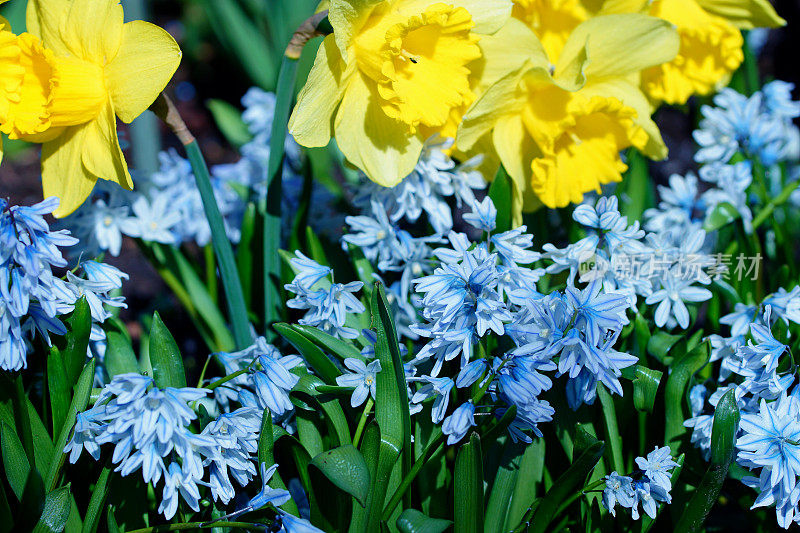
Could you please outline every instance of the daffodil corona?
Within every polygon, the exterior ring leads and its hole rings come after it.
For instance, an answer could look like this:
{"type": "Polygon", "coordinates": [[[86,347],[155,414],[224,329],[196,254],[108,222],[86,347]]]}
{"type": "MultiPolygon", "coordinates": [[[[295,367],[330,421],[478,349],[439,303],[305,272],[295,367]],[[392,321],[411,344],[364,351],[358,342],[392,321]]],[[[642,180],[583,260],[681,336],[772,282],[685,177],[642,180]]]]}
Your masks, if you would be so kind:
{"type": "Polygon", "coordinates": [[[496,78],[466,114],[457,137],[461,149],[468,149],[487,136],[491,138],[494,149],[516,186],[516,217],[520,208],[531,210],[541,202],[550,207],[561,207],[573,202],[580,202],[587,191],[600,190],[601,184],[620,180],[625,167],[618,152],[633,145],[653,157],[664,158],[666,150],[657,128],[650,118],[652,108],[639,89],[639,71],[671,60],[678,51],[678,36],[670,24],[646,15],[622,14],[595,17],[577,26],[562,45],[558,56],[551,58],[537,36],[521,22],[512,19],[500,32],[482,43],[485,63],[494,65],[487,71],[496,78]]]}
{"type": "Polygon", "coordinates": [[[172,77],[180,61],[181,53],[173,38],[161,28],[142,21],[123,23],[123,9],[117,0],[29,0],[26,24],[30,32],[17,37],[14,45],[5,45],[4,37],[0,39],[0,62],[5,59],[5,49],[16,54],[16,68],[22,72],[19,83],[3,87],[18,87],[15,93],[0,103],[0,124],[9,137],[42,143],[42,178],[45,197],[56,196],[61,200],[55,216],[64,216],[75,210],[87,197],[98,179],[114,181],[128,189],[134,187],[117,138],[116,117],[129,123],[148,108],[172,77]]]}
{"type": "Polygon", "coordinates": [[[300,144],[310,147],[327,145],[333,133],[341,150],[350,162],[364,171],[373,181],[386,186],[394,186],[412,171],[419,157],[424,140],[437,132],[453,137],[464,112],[474,100],[472,67],[480,56],[479,37],[498,31],[510,16],[512,5],[510,0],[330,0],[329,19],[335,33],[325,38],[318,52],[315,63],[289,123],[290,132],[300,144]]]}

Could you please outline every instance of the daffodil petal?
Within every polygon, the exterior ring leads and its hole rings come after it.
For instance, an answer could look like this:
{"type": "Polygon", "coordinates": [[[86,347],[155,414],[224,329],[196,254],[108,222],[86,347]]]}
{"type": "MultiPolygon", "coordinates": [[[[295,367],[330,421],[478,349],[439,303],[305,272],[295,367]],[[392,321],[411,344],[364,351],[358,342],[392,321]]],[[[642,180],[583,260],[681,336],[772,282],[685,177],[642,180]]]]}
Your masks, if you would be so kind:
{"type": "Polygon", "coordinates": [[[289,131],[300,144],[307,147],[319,147],[326,146],[330,140],[333,116],[342,98],[342,88],[345,82],[343,68],[345,64],[337,47],[333,36],[329,35],[324,40],[319,49],[313,66],[309,74],[307,82],[299,94],[297,103],[289,122],[289,131]]]}
{"type": "Polygon", "coordinates": [[[92,191],[97,179],[83,164],[81,159],[87,131],[91,126],[91,123],[69,127],[59,137],[42,145],[42,173],[43,195],[46,199],[55,195],[60,201],[59,205],[53,214],[59,218],[69,215],[82,204],[92,191]]]}
{"type": "Polygon", "coordinates": [[[3,144],[2,137],[0,137],[0,163],[2,163],[3,155],[3,144]]]}
{"type": "Polygon", "coordinates": [[[365,172],[372,181],[384,186],[391,187],[403,180],[414,168],[419,158],[423,143],[419,136],[409,134],[404,124],[388,117],[384,114],[376,100],[378,96],[372,91],[359,74],[352,77],[348,85],[335,119],[335,134],[341,150],[350,162],[365,172]]]}
{"type": "Polygon", "coordinates": [[[502,163],[514,184],[518,202],[514,202],[521,211],[529,212],[537,207],[539,203],[531,188],[531,161],[536,157],[541,155],[541,150],[525,129],[521,115],[513,114],[501,118],[497,123],[493,131],[493,142],[502,163]]]}
{"type": "Polygon", "coordinates": [[[122,39],[124,13],[121,4],[115,0],[71,0],[66,19],[61,27],[62,36],[67,47],[75,57],[101,65],[113,59],[116,55],[122,39]]]}
{"type": "Polygon", "coordinates": [[[133,21],[123,25],[122,41],[119,51],[113,61],[107,65],[105,70],[109,93],[117,114],[123,122],[129,123],[147,109],[164,89],[177,69],[181,59],[181,52],[178,45],[169,33],[157,26],[143,21],[133,21]]]}
{"type": "Polygon", "coordinates": [[[527,63],[517,70],[508,74],[490,86],[468,111],[458,129],[457,142],[460,149],[469,150],[486,132],[490,131],[499,118],[507,113],[516,114],[525,103],[524,97],[518,93],[518,88],[528,67],[527,63]]]}
{"type": "Polygon", "coordinates": [[[328,19],[334,31],[333,35],[343,57],[347,59],[348,48],[354,35],[366,22],[373,9],[383,1],[379,0],[330,0],[328,19]]]}
{"type": "Polygon", "coordinates": [[[741,29],[751,29],[759,27],[768,27],[772,28],[785,25],[786,21],[778,15],[768,0],[697,0],[701,7],[710,13],[726,19],[741,29]]]}
{"type": "Polygon", "coordinates": [[[117,183],[127,190],[133,190],[133,183],[119,143],[116,128],[116,118],[110,102],[95,120],[87,124],[82,155],[82,162],[85,168],[96,177],[117,183]]]}
{"type": "Polygon", "coordinates": [[[564,47],[556,68],[556,77],[560,77],[566,66],[587,46],[589,63],[584,70],[587,77],[621,76],[670,61],[677,55],[680,44],[677,32],[671,23],[657,18],[639,14],[617,14],[592,18],[582,23],[573,31],[564,47]]]}
{"type": "Polygon", "coordinates": [[[445,3],[464,8],[471,14],[472,19],[475,24],[473,31],[479,34],[492,34],[500,30],[509,19],[513,6],[512,0],[446,0],[445,3]]]}
{"type": "Polygon", "coordinates": [[[604,15],[624,13],[645,13],[649,8],[650,0],[604,0],[600,8],[596,15],[604,15]]]}
{"type": "Polygon", "coordinates": [[[70,0],[29,0],[27,5],[26,20],[27,31],[39,37],[45,46],[58,55],[69,55],[69,50],[62,38],[60,28],[62,22],[66,19],[70,4],[70,0]]]}
{"type": "Polygon", "coordinates": [[[482,37],[478,44],[482,52],[482,57],[478,62],[478,67],[471,70],[479,73],[478,92],[482,92],[497,80],[518,69],[527,62],[534,66],[547,69],[549,65],[549,60],[542,44],[530,28],[522,22],[513,18],[508,20],[507,24],[495,34],[482,37]]]}
{"type": "Polygon", "coordinates": [[[586,75],[587,67],[591,62],[587,44],[578,49],[576,54],[572,54],[569,60],[560,61],[555,71],[553,78],[553,82],[561,88],[567,91],[576,91],[585,85],[587,79],[586,75]]]}

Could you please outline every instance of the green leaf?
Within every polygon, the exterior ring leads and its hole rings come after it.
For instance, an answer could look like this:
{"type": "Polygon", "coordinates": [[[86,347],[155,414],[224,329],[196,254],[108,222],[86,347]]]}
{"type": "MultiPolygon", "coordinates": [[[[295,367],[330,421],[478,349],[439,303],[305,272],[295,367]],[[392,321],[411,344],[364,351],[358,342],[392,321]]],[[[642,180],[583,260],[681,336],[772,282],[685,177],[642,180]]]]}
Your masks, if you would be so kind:
{"type": "Polygon", "coordinates": [[[336,377],[340,376],[341,372],[325,353],[315,344],[293,326],[283,323],[273,324],[273,329],[296,348],[304,358],[309,365],[328,385],[336,385],[336,377]]]}
{"type": "Polygon", "coordinates": [[[70,514],[71,500],[70,486],[68,485],[54,490],[48,493],[45,498],[44,508],[39,521],[33,531],[35,533],[58,533],[63,532],[70,514]]]}
{"type": "Polygon", "coordinates": [[[527,446],[521,458],[513,492],[511,497],[503,531],[507,532],[512,530],[521,520],[536,498],[538,485],[542,482],[544,471],[545,449],[545,438],[536,438],[531,444],[527,446]]]}
{"type": "Polygon", "coordinates": [[[211,113],[218,128],[229,143],[234,147],[238,148],[252,140],[253,137],[244,121],[242,120],[241,111],[229,103],[218,99],[210,99],[206,101],[206,106],[211,113]]]}
{"type": "Polygon", "coordinates": [[[631,148],[626,152],[628,169],[624,174],[622,183],[618,185],[615,192],[617,196],[625,199],[620,202],[620,211],[631,220],[641,220],[643,214],[646,209],[655,205],[655,195],[654,186],[649,174],[649,166],[647,160],[638,150],[631,148]]]}
{"type": "Polygon", "coordinates": [[[636,373],[636,377],[633,381],[633,400],[635,408],[640,411],[652,413],[655,400],[659,384],[663,373],[657,370],[647,368],[638,364],[635,369],[636,373]]]}
{"type": "Polygon", "coordinates": [[[186,380],[182,357],[176,342],[157,312],[155,312],[150,330],[149,345],[149,355],[153,370],[153,377],[158,388],[173,387],[177,388],[186,387],[186,380]]]}
{"type": "Polygon", "coordinates": [[[597,394],[601,404],[607,440],[610,444],[611,458],[614,469],[620,472],[625,470],[622,454],[622,441],[619,432],[616,414],[616,410],[613,398],[606,388],[602,384],[598,384],[596,388],[597,394]]]}
{"type": "MultiPolygon", "coordinates": [[[[381,443],[377,472],[373,489],[385,495],[389,487],[389,477],[397,459],[402,456],[402,470],[403,478],[408,473],[413,462],[413,451],[411,447],[411,426],[405,374],[392,313],[390,313],[382,283],[375,282],[372,299],[372,325],[376,332],[375,354],[381,365],[381,370],[376,377],[375,419],[380,429],[381,443]]],[[[375,530],[382,515],[384,521],[389,521],[389,516],[383,515],[383,498],[374,498],[369,513],[368,531],[375,530]]],[[[407,493],[405,501],[410,504],[407,493]]]]}
{"type": "Polygon", "coordinates": [[[70,384],[71,385],[76,382],[87,358],[87,353],[91,330],[92,322],[91,311],[85,297],[81,297],[75,304],[73,312],[67,321],[68,334],[66,336],[66,347],[62,351],[65,371],[70,384]]]}
{"type": "Polygon", "coordinates": [[[706,341],[687,353],[678,355],[673,362],[669,376],[667,380],[665,394],[665,444],[669,446],[673,456],[677,455],[682,437],[686,431],[683,422],[687,419],[685,406],[686,402],[686,391],[690,378],[706,364],[710,356],[710,343],[706,341]]]}
{"type": "Polygon", "coordinates": [[[664,362],[673,346],[675,346],[685,336],[679,335],[672,335],[662,331],[656,331],[649,339],[647,346],[647,352],[660,361],[664,362]]]}
{"type": "Polygon", "coordinates": [[[300,380],[295,386],[292,392],[293,396],[300,393],[323,410],[325,422],[329,425],[331,432],[337,439],[337,445],[344,445],[351,442],[351,438],[346,418],[339,402],[337,398],[318,392],[317,387],[323,384],[323,381],[319,378],[310,374],[300,375],[300,380]]]}
{"type": "Polygon", "coordinates": [[[504,527],[513,494],[518,481],[520,466],[526,446],[521,443],[516,443],[509,439],[505,443],[503,452],[496,476],[492,484],[485,513],[484,528],[484,533],[504,533],[504,527]]]}
{"type": "Polygon", "coordinates": [[[2,449],[2,459],[7,481],[18,500],[22,500],[25,487],[31,468],[21,441],[12,427],[4,421],[1,423],[2,431],[0,434],[0,446],[2,449]]]}
{"type": "Polygon", "coordinates": [[[472,432],[468,442],[461,446],[455,461],[454,474],[454,533],[477,533],[483,530],[484,514],[483,479],[481,441],[479,436],[476,432],[472,432]]]}
{"type": "Polygon", "coordinates": [[[651,336],[650,327],[648,322],[641,314],[637,313],[634,322],[634,338],[635,344],[633,354],[640,358],[639,359],[641,364],[646,364],[646,352],[651,336]]]}
{"type": "Polygon", "coordinates": [[[533,514],[529,531],[533,533],[544,533],[552,521],[557,516],[558,508],[572,496],[582,490],[585,480],[603,455],[605,445],[601,440],[590,445],[553,484],[533,514]]]}
{"type": "Polygon", "coordinates": [[[350,443],[321,453],[312,459],[311,464],[317,468],[336,486],[354,497],[365,508],[370,486],[370,477],[368,467],[361,453],[350,443]]]}
{"type": "Polygon", "coordinates": [[[712,428],[711,447],[711,463],[703,477],[701,482],[682,514],[674,530],[679,533],[702,531],[707,515],[718,499],[721,488],[726,478],[729,466],[735,452],[736,433],[738,429],[740,416],[734,390],[730,390],[720,399],[715,411],[712,428]]]}
{"type": "Polygon", "coordinates": [[[716,205],[710,214],[707,215],[703,224],[703,227],[706,232],[712,232],[728,225],[737,219],[741,216],[737,209],[731,204],[727,202],[723,202],[716,205]]]}
{"type": "Polygon", "coordinates": [[[370,479],[370,490],[368,493],[366,501],[366,508],[362,507],[359,503],[353,500],[351,525],[348,530],[351,533],[360,533],[371,530],[366,529],[369,518],[370,509],[381,506],[386,496],[386,492],[381,493],[377,488],[377,472],[381,445],[380,430],[376,423],[373,422],[368,425],[364,433],[359,450],[366,463],[370,479]]]}
{"type": "Polygon", "coordinates": [[[121,333],[114,331],[107,332],[107,347],[104,361],[106,369],[110,377],[126,373],[139,373],[138,361],[130,341],[121,333]]]}
{"type": "Polygon", "coordinates": [[[454,523],[449,520],[431,518],[419,511],[414,509],[407,509],[402,512],[397,520],[397,527],[401,533],[443,533],[454,523]]]}
{"type": "Polygon", "coordinates": [[[67,374],[61,354],[60,350],[54,345],[52,345],[47,360],[47,377],[48,393],[50,401],[53,432],[53,434],[58,434],[66,417],[71,397],[71,387],[72,383],[68,382],[67,374]]]}
{"type": "Polygon", "coordinates": [[[93,533],[97,530],[105,501],[109,488],[108,484],[111,471],[110,467],[104,467],[101,472],[99,477],[91,493],[91,497],[83,524],[82,533],[93,533]]]}
{"type": "Polygon", "coordinates": [[[14,517],[12,514],[11,508],[7,499],[4,488],[0,486],[0,516],[8,519],[0,521],[0,533],[7,533],[13,529],[14,525],[14,517]]]}
{"type": "MultiPolygon", "coordinates": [[[[272,418],[270,410],[266,407],[263,414],[258,443],[258,463],[265,463],[268,467],[275,464],[274,450],[276,438],[275,431],[282,428],[275,427],[272,423],[272,418]]],[[[276,470],[270,483],[275,488],[288,489],[278,470],[276,470]]],[[[297,515],[297,506],[292,498],[279,507],[293,514],[297,515]]]]}
{"type": "Polygon", "coordinates": [[[332,355],[336,356],[339,360],[343,361],[348,358],[353,358],[365,360],[359,349],[350,342],[332,336],[315,327],[302,325],[293,325],[292,328],[299,332],[312,341],[318,346],[332,355]]]}
{"type": "Polygon", "coordinates": [[[511,181],[505,169],[501,166],[496,175],[489,188],[489,196],[497,209],[496,232],[499,233],[510,230],[512,225],[512,201],[513,195],[511,181]]]}
{"type": "Polygon", "coordinates": [[[90,359],[84,367],[75,386],[73,398],[64,424],[54,447],[55,453],[45,479],[45,489],[52,492],[55,488],[66,456],[62,451],[65,447],[69,439],[69,436],[76,422],[77,414],[85,409],[88,403],[94,377],[95,363],[95,359],[90,359]]]}
{"type": "Polygon", "coordinates": [[[305,230],[308,249],[309,254],[313,260],[322,265],[329,265],[329,263],[324,246],[315,232],[311,227],[307,226],[305,230]]]}

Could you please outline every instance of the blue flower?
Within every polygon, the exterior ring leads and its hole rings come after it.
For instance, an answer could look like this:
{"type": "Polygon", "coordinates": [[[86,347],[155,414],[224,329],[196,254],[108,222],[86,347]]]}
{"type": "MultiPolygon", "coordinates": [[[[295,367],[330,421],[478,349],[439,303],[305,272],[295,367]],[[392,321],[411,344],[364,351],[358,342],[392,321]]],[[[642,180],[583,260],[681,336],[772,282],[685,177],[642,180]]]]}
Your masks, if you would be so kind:
{"type": "Polygon", "coordinates": [[[605,477],[605,487],[603,490],[602,502],[606,509],[610,511],[613,516],[616,516],[615,506],[618,504],[625,508],[633,508],[635,501],[635,494],[632,483],[633,479],[627,476],[622,476],[615,471],[605,477]]]}
{"type": "Polygon", "coordinates": [[[432,397],[435,397],[431,413],[432,421],[436,424],[440,424],[445,417],[445,414],[449,405],[450,393],[454,386],[453,380],[447,377],[436,378],[428,376],[421,376],[420,380],[426,383],[414,393],[411,400],[412,403],[418,404],[432,397]]]}
{"type": "Polygon", "coordinates": [[[464,438],[471,427],[476,425],[474,418],[475,407],[471,400],[459,405],[452,414],[445,418],[442,427],[443,433],[448,436],[447,441],[447,445],[452,445],[458,442],[464,438]]]}
{"type": "Polygon", "coordinates": [[[277,464],[267,467],[266,463],[260,463],[261,491],[249,501],[248,505],[253,511],[261,508],[268,504],[272,504],[273,506],[277,507],[289,501],[291,497],[290,493],[284,489],[273,489],[267,484],[277,469],[277,464]]]}
{"type": "Polygon", "coordinates": [[[358,337],[358,330],[345,325],[348,313],[361,313],[365,311],[363,304],[353,294],[363,287],[363,282],[352,282],[344,285],[337,283],[331,284],[325,288],[312,289],[306,286],[308,280],[316,278],[321,272],[322,267],[307,268],[298,274],[293,283],[285,285],[285,289],[296,294],[295,298],[291,299],[285,303],[290,308],[307,310],[306,314],[298,322],[302,324],[317,327],[330,334],[346,338],[353,339],[358,337]]]}
{"type": "Polygon", "coordinates": [[[376,396],[376,376],[381,370],[381,365],[379,360],[372,361],[367,365],[362,360],[354,358],[346,358],[344,361],[345,366],[353,372],[336,377],[336,382],[339,386],[346,387],[355,387],[351,397],[351,406],[355,408],[364,403],[370,395],[374,400],[376,396]]]}
{"type": "Polygon", "coordinates": [[[671,489],[671,474],[670,470],[680,465],[671,457],[670,448],[666,446],[661,448],[657,447],[645,457],[637,457],[635,461],[638,467],[642,470],[652,486],[658,486],[668,493],[671,489]]]}
{"type": "Polygon", "coordinates": [[[490,232],[494,230],[496,226],[497,209],[489,196],[486,196],[483,201],[479,202],[475,201],[472,205],[472,212],[463,214],[463,219],[472,226],[483,231],[490,232]]]}
{"type": "Polygon", "coordinates": [[[321,265],[315,261],[307,257],[301,251],[295,251],[295,257],[290,260],[291,265],[297,272],[292,284],[305,289],[310,289],[319,281],[332,273],[331,267],[321,265]]]}
{"type": "Polygon", "coordinates": [[[669,272],[661,278],[661,288],[655,291],[645,299],[646,304],[651,305],[658,303],[655,313],[655,322],[658,327],[663,327],[672,317],[682,329],[689,328],[690,318],[688,310],[684,302],[696,303],[705,301],[711,298],[711,292],[707,289],[694,286],[692,280],[682,279],[669,272]]]}

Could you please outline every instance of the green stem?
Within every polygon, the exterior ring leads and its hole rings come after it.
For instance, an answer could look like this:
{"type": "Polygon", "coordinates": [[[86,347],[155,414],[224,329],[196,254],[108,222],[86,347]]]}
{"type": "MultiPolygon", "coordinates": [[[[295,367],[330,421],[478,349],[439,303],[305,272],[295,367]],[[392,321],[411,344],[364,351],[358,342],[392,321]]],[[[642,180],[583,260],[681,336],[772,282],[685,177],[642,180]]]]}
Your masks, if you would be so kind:
{"type": "Polygon", "coordinates": [[[265,525],[261,524],[246,522],[235,522],[219,521],[215,522],[187,522],[183,523],[167,524],[149,527],[128,531],[128,533],[152,533],[196,529],[208,529],[220,527],[225,527],[239,529],[246,529],[263,530],[265,525]]]}
{"type": "Polygon", "coordinates": [[[353,438],[353,446],[357,448],[362,434],[364,429],[366,425],[367,420],[372,408],[374,402],[371,397],[368,399],[359,421],[355,434],[353,438]]]}
{"type": "Polygon", "coordinates": [[[15,421],[16,427],[20,429],[22,443],[32,472],[36,470],[36,465],[30,417],[28,409],[27,400],[21,374],[15,378],[16,394],[13,396],[12,403],[14,409],[15,421]]]}
{"type": "Polygon", "coordinates": [[[205,213],[208,220],[212,236],[212,243],[218,262],[230,318],[233,328],[235,342],[238,349],[243,349],[252,344],[247,311],[231,244],[227,236],[223,220],[218,207],[211,183],[208,169],[198,144],[196,140],[191,140],[185,147],[204,206],[205,213]]]}
{"type": "Polygon", "coordinates": [[[752,224],[754,232],[773,212],[776,208],[784,204],[798,187],[798,181],[792,181],[786,185],[779,195],[777,196],[758,213],[754,219],[752,224]]]}
{"type": "Polygon", "coordinates": [[[214,381],[206,388],[212,390],[242,375],[247,373],[249,371],[249,367],[247,368],[241,369],[229,375],[214,381]]]}
{"type": "Polygon", "coordinates": [[[212,358],[211,354],[207,357],[200,374],[198,381],[197,388],[202,388],[202,384],[204,380],[208,367],[212,358]]]}
{"type": "Polygon", "coordinates": [[[280,286],[281,260],[278,252],[280,248],[282,185],[282,171],[285,152],[285,142],[287,134],[287,128],[297,73],[297,60],[284,56],[282,61],[278,79],[270,142],[270,152],[267,177],[267,194],[260,206],[263,217],[263,247],[265,315],[265,328],[268,339],[274,336],[270,326],[280,317],[281,302],[280,286]]]}
{"type": "Polygon", "coordinates": [[[597,389],[597,394],[601,404],[604,419],[607,438],[610,443],[610,447],[615,470],[619,472],[624,471],[624,466],[622,452],[622,444],[619,432],[618,425],[613,398],[603,385],[598,384],[597,389]]]}

